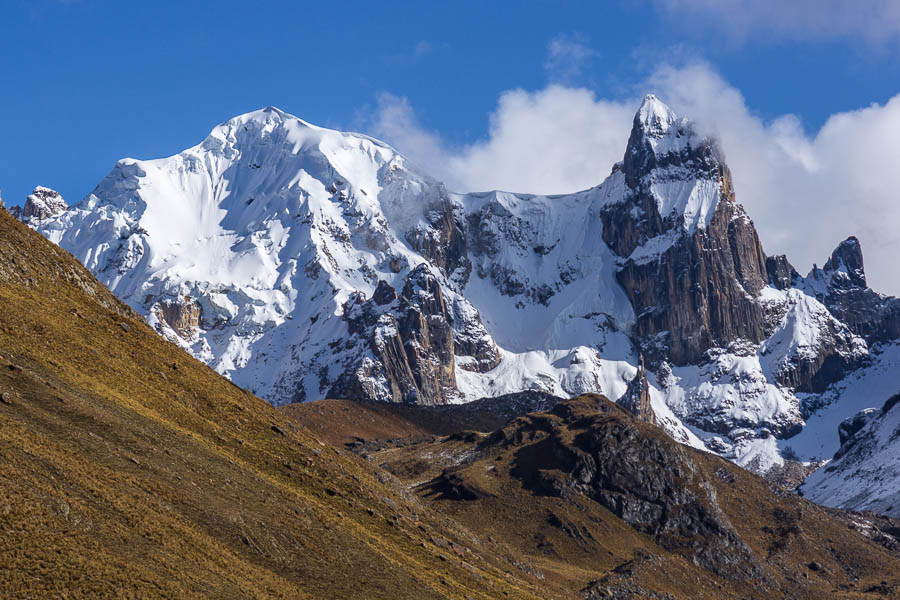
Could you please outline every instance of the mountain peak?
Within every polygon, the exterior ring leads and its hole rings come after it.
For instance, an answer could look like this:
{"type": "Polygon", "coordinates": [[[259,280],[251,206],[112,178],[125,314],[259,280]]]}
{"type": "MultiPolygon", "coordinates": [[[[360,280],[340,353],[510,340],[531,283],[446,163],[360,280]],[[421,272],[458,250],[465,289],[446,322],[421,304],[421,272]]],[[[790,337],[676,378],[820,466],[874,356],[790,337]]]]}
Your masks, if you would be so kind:
{"type": "Polygon", "coordinates": [[[22,210],[22,218],[27,219],[34,218],[38,220],[46,219],[60,214],[64,212],[68,209],[68,205],[60,194],[53,189],[42,186],[37,186],[27,198],[22,210]]]}
{"type": "Polygon", "coordinates": [[[263,125],[268,124],[294,124],[308,128],[317,128],[317,127],[292,114],[271,105],[236,116],[219,126],[238,123],[244,124],[252,122],[258,123],[263,125]]]}
{"type": "Polygon", "coordinates": [[[660,138],[669,132],[671,126],[678,121],[677,115],[664,103],[659,98],[653,94],[647,94],[644,98],[640,107],[635,116],[635,125],[638,126],[648,135],[655,138],[660,138]]]}
{"type": "Polygon", "coordinates": [[[858,239],[854,236],[850,236],[838,245],[825,265],[824,270],[833,274],[842,273],[842,278],[851,284],[863,288],[867,287],[861,246],[858,239]]]}
{"type": "Polygon", "coordinates": [[[633,189],[654,172],[673,167],[683,175],[705,179],[718,179],[723,157],[714,139],[698,134],[691,120],[679,116],[655,95],[647,93],[635,115],[622,166],[626,176],[626,183],[633,189]],[[689,172],[682,170],[686,166],[690,166],[689,172]]]}

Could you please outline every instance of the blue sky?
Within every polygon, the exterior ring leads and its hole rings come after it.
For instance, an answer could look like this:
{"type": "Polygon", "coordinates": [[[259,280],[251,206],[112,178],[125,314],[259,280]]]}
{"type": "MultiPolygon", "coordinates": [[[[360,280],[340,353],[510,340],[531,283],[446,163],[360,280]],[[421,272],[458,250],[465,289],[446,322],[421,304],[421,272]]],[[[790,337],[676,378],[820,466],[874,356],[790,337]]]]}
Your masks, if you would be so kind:
{"type": "MultiPolygon", "coordinates": [[[[0,103],[0,188],[7,203],[19,204],[36,184],[58,189],[70,203],[84,197],[121,157],[149,158],[170,155],[199,142],[217,122],[271,104],[317,124],[381,135],[427,166],[439,152],[456,158],[489,146],[505,114],[501,100],[517,89],[536,107],[547,89],[582,90],[597,103],[610,102],[632,112],[643,91],[665,91],[700,121],[709,114],[714,129],[729,129],[720,119],[738,118],[766,134],[765,141],[781,148],[792,139],[791,155],[803,164],[806,145],[812,148],[808,170],[821,173],[829,151],[818,147],[820,129],[835,115],[886,103],[900,91],[900,63],[897,59],[900,16],[888,0],[871,0],[868,12],[835,0],[797,0],[796,11],[775,0],[657,0],[477,2],[265,2],[251,8],[240,2],[120,2],[96,0],[5,0],[0,7],[2,99],[0,103]],[[697,99],[700,94],[729,96],[733,111],[708,106],[697,99]],[[690,91],[676,89],[699,68],[706,79],[690,91]],[[429,139],[424,151],[403,134],[412,128],[429,139]],[[402,118],[388,123],[384,114],[389,108],[402,109],[402,118]]],[[[883,231],[869,234],[869,244],[882,253],[900,250],[895,237],[883,231]]],[[[513,178],[459,178],[459,185],[535,184],[513,178]]],[[[767,249],[792,250],[794,245],[773,224],[767,249]]],[[[819,256],[838,241],[829,230],[815,249],[819,256]]],[[[778,223],[778,215],[768,215],[760,199],[759,221],[778,223]]],[[[745,162],[746,150],[726,146],[726,154],[745,162]]],[[[748,187],[748,204],[768,191],[748,187]]],[[[611,164],[598,164],[595,184],[602,180],[611,164]]],[[[563,181],[591,181],[593,171],[563,181]]],[[[566,111],[580,110],[577,103],[560,105],[566,111]]],[[[722,136],[743,139],[740,131],[722,136]]],[[[789,184],[802,191],[800,180],[789,184]]]]}

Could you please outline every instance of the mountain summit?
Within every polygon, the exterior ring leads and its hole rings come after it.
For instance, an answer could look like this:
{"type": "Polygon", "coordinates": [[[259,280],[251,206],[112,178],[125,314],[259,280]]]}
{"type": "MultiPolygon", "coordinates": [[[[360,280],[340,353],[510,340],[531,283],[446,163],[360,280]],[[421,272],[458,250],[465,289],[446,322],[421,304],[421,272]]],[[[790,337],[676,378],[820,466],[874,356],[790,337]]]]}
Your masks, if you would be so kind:
{"type": "MultiPolygon", "coordinates": [[[[553,197],[502,192],[456,193],[415,168],[392,147],[366,136],[320,128],[272,107],[242,115],[217,126],[203,142],[174,156],[156,160],[122,160],[82,203],[32,225],[71,253],[160,332],[220,372],[275,404],[334,397],[445,405],[535,388],[561,397],[593,392],[621,399],[638,372],[638,354],[646,356],[649,400],[657,422],[679,441],[714,452],[762,472],[783,465],[781,440],[802,431],[809,416],[833,403],[835,386],[848,376],[862,377],[885,365],[897,337],[888,326],[872,329],[860,315],[877,314],[885,324],[896,323],[896,302],[858,285],[862,263],[845,243],[826,269],[800,278],[785,257],[766,257],[753,223],[736,198],[731,175],[716,141],[699,134],[693,125],[650,94],[637,111],[623,157],[603,183],[582,192],[553,197]],[[836,285],[845,270],[851,287],[836,285]]],[[[806,449],[806,460],[838,450],[837,423],[829,422],[819,447],[806,449]]]]}
{"type": "Polygon", "coordinates": [[[671,126],[679,120],[675,113],[654,94],[647,94],[644,98],[640,107],[635,116],[635,123],[640,125],[643,130],[647,132],[650,136],[658,139],[665,135],[669,130],[671,126]]]}

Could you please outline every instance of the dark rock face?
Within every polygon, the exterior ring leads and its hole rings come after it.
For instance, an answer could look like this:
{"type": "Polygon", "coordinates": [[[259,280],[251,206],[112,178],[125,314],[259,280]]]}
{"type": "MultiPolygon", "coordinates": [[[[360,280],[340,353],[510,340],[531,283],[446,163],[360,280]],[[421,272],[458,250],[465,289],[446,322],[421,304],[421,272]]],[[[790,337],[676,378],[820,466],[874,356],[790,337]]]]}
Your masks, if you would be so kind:
{"type": "Polygon", "coordinates": [[[352,296],[343,309],[351,333],[364,338],[375,358],[375,362],[365,361],[354,370],[343,374],[329,393],[333,397],[347,397],[361,399],[381,399],[389,401],[428,404],[446,403],[455,391],[454,357],[454,344],[444,297],[434,278],[424,265],[410,272],[402,294],[398,296],[391,286],[383,281],[379,282],[373,297],[366,301],[361,294],[352,296]],[[377,387],[380,381],[389,392],[389,397],[383,398],[377,387]]]}
{"type": "Polygon", "coordinates": [[[438,198],[426,207],[425,215],[429,224],[427,228],[415,228],[406,233],[407,242],[440,270],[447,278],[464,285],[471,271],[471,264],[468,258],[466,221],[461,207],[454,205],[446,195],[442,185],[438,198]]]}
{"type": "Polygon", "coordinates": [[[496,446],[507,447],[532,442],[518,450],[514,474],[536,493],[568,498],[581,494],[601,504],[634,528],[653,537],[664,548],[681,554],[706,569],[730,578],[755,578],[763,575],[764,567],[742,541],[718,505],[713,484],[704,480],[685,450],[658,430],[641,426],[620,407],[597,395],[587,395],[558,405],[548,413],[527,415],[495,433],[481,447],[496,446]]]}
{"type": "Polygon", "coordinates": [[[865,338],[867,342],[873,343],[900,338],[900,299],[880,294],[867,287],[861,244],[856,237],[849,237],[837,247],[822,269],[814,269],[807,278],[816,292],[816,296],[836,318],[844,323],[855,333],[865,338]]]}
{"type": "Polygon", "coordinates": [[[379,280],[376,289],[373,294],[372,299],[377,305],[382,306],[388,304],[398,299],[396,290],[383,280],[379,280]]]}
{"type": "Polygon", "coordinates": [[[835,277],[833,283],[834,287],[867,287],[861,245],[856,237],[852,236],[842,242],[834,251],[824,267],[825,272],[834,274],[841,273],[843,277],[835,277]]]}
{"type": "Polygon", "coordinates": [[[619,399],[618,403],[624,407],[636,417],[640,421],[651,424],[656,424],[656,420],[655,413],[651,405],[650,388],[644,363],[643,355],[641,355],[637,372],[629,384],[625,394],[619,399]]]}
{"type": "Polygon", "coordinates": [[[838,428],[839,439],[842,447],[871,420],[877,416],[879,411],[876,409],[870,408],[862,411],[853,416],[848,418],[841,422],[838,428]]]}
{"type": "Polygon", "coordinates": [[[603,207],[600,213],[603,224],[603,240],[623,261],[616,277],[631,301],[637,320],[633,333],[653,362],[665,356],[677,365],[700,361],[706,349],[740,339],[761,342],[765,332],[765,320],[762,308],[754,299],[768,280],[765,257],[753,224],[735,199],[730,174],[714,141],[697,137],[686,122],[672,122],[666,132],[654,134],[653,127],[640,119],[640,112],[635,120],[624,161],[615,167],[623,172],[628,190],[625,201],[603,207]],[[685,227],[684,216],[675,212],[663,216],[651,190],[654,181],[709,181],[717,187],[718,197],[709,224],[692,230],[685,227]],[[633,251],[648,244],[661,243],[666,248],[652,257],[632,258],[633,251]],[[674,150],[654,149],[652,140],[660,135],[677,142],[674,150]]]}
{"type": "MultiPolygon", "coordinates": [[[[379,281],[373,296],[367,300],[360,294],[353,295],[344,306],[344,314],[351,335],[361,339],[375,360],[363,358],[360,362],[348,366],[329,392],[329,396],[429,405],[447,403],[457,397],[454,356],[458,353],[452,325],[453,317],[439,282],[423,263],[411,271],[400,294],[385,281],[379,281]]],[[[477,364],[497,364],[499,353],[488,336],[481,336],[481,345],[467,338],[465,351],[471,350],[477,364]]]]}
{"type": "Polygon", "coordinates": [[[777,289],[782,290],[791,288],[796,280],[800,278],[799,274],[790,263],[785,255],[781,255],[766,257],[766,269],[769,283],[777,289]]]}
{"type": "Polygon", "coordinates": [[[835,340],[822,346],[816,355],[807,359],[799,359],[793,364],[793,368],[780,371],[777,375],[777,380],[780,384],[791,387],[800,392],[822,393],[833,383],[839,380],[848,372],[859,366],[860,362],[860,356],[846,351],[847,346],[843,340],[835,340]]]}

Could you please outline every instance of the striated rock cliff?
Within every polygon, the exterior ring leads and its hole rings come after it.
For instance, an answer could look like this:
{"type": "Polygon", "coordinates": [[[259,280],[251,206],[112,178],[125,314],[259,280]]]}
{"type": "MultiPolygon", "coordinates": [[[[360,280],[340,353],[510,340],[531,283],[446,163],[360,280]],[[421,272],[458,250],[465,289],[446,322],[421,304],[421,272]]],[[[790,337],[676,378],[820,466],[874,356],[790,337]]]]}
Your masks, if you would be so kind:
{"type": "Polygon", "coordinates": [[[616,276],[631,301],[636,317],[634,334],[655,363],[664,357],[677,364],[697,362],[709,347],[724,347],[736,339],[761,342],[766,330],[763,310],[754,298],[767,283],[766,260],[754,226],[735,198],[731,175],[714,140],[697,135],[690,122],[679,118],[653,96],[648,96],[635,118],[623,162],[614,167],[624,173],[627,190],[620,200],[602,208],[603,238],[622,260],[616,276]]]}
{"type": "MultiPolygon", "coordinates": [[[[344,318],[353,337],[345,342],[349,347],[361,342],[370,353],[354,364],[346,366],[343,373],[329,392],[330,397],[366,398],[376,400],[417,404],[444,404],[458,399],[454,357],[458,353],[452,326],[453,318],[438,280],[424,263],[410,271],[400,294],[383,279],[379,282],[371,298],[367,300],[359,293],[353,295],[344,305],[344,318]]],[[[487,336],[466,336],[463,353],[476,359],[468,368],[489,370],[499,362],[499,353],[487,336]]]]}
{"type": "Polygon", "coordinates": [[[183,340],[191,340],[196,334],[200,324],[201,316],[201,307],[190,295],[181,297],[161,299],[152,306],[151,313],[156,321],[155,325],[162,334],[172,332],[183,340]]]}

